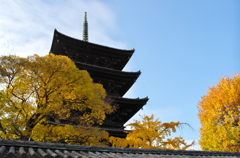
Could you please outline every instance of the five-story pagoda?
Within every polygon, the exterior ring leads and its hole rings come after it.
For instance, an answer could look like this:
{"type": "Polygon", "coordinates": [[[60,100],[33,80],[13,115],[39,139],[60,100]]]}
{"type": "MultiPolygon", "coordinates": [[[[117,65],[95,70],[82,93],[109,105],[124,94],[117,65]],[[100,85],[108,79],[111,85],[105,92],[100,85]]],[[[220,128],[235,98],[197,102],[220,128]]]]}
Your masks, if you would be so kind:
{"type": "Polygon", "coordinates": [[[65,35],[61,33],[56,30],[54,32],[52,44],[50,52],[57,55],[63,55],[67,56],[74,61],[77,67],[82,70],[87,70],[95,83],[99,83],[103,85],[107,93],[107,97],[112,99],[113,101],[112,105],[116,106],[117,110],[111,114],[107,116],[101,128],[109,132],[110,136],[124,137],[127,135],[123,132],[124,130],[124,124],[145,105],[149,98],[136,99],[124,98],[124,95],[134,83],[141,73],[140,71],[136,72],[126,72],[122,71],[122,70],[129,60],[133,54],[135,50],[125,50],[113,48],[92,43],[88,42],[88,29],[87,16],[85,11],[83,36],[83,40],[79,40],[65,35]]]}

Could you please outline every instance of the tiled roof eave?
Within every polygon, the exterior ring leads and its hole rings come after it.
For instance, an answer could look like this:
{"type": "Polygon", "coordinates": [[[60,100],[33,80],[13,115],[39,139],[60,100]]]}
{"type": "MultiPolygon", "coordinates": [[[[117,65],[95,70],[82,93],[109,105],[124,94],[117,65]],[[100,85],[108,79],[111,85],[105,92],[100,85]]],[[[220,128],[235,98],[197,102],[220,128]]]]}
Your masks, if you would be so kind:
{"type": "Polygon", "coordinates": [[[136,79],[138,78],[141,73],[140,71],[134,72],[129,72],[123,71],[107,68],[94,65],[92,65],[85,63],[74,61],[77,66],[78,66],[82,69],[86,68],[86,70],[91,71],[102,73],[106,74],[107,75],[114,75],[118,77],[124,77],[128,78],[130,77],[136,79]]]}
{"type": "Polygon", "coordinates": [[[126,103],[141,104],[145,105],[146,103],[149,99],[148,97],[142,98],[127,98],[121,97],[109,96],[111,97],[118,102],[126,103]]]}
{"type": "Polygon", "coordinates": [[[45,149],[58,150],[62,150],[77,151],[77,152],[81,151],[96,152],[116,153],[137,154],[145,154],[164,155],[176,155],[201,156],[224,156],[229,157],[231,156],[240,157],[240,153],[236,152],[227,152],[207,151],[200,151],[180,150],[174,150],[154,149],[148,149],[128,148],[120,148],[112,147],[92,146],[86,146],[80,145],[64,144],[48,143],[42,142],[24,141],[8,140],[0,140],[0,146],[4,146],[23,147],[45,149]]]}

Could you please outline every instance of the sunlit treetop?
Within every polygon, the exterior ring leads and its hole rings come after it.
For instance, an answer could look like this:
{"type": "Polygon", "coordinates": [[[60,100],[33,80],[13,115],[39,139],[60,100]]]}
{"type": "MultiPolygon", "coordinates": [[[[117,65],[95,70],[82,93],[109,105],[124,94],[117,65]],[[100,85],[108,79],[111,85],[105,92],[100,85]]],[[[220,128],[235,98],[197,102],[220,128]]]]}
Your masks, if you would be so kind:
{"type": "Polygon", "coordinates": [[[239,135],[240,131],[240,117],[239,119],[240,113],[240,74],[238,73],[233,76],[232,78],[228,77],[222,77],[218,84],[209,88],[208,92],[202,99],[198,104],[199,112],[198,116],[199,116],[201,124],[200,132],[201,136],[200,140],[200,144],[203,150],[226,151],[240,151],[240,148],[235,146],[240,139],[239,135]]]}

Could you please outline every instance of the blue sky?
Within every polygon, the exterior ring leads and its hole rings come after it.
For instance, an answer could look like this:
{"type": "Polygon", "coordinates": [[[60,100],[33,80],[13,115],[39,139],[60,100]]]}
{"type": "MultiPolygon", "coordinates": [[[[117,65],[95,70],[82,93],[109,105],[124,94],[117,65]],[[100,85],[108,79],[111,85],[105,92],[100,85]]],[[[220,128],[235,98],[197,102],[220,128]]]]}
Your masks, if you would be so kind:
{"type": "MultiPolygon", "coordinates": [[[[198,140],[200,124],[197,115],[198,112],[197,105],[202,96],[207,93],[208,87],[217,83],[222,76],[231,76],[235,73],[239,72],[240,64],[240,0],[183,0],[179,1],[175,0],[134,0],[130,1],[124,0],[68,0],[70,1],[58,0],[49,1],[43,0],[26,0],[22,1],[18,0],[0,0],[0,55],[14,54],[24,56],[36,54],[45,55],[49,53],[52,40],[53,32],[55,28],[62,33],[78,39],[82,39],[82,31],[84,12],[88,12],[89,38],[90,42],[122,49],[135,49],[135,52],[124,71],[136,71],[141,70],[142,74],[126,95],[124,97],[134,98],[138,97],[142,98],[148,96],[150,100],[139,113],[148,115],[153,114],[163,122],[178,121],[190,124],[195,130],[193,131],[187,128],[176,134],[183,136],[186,141],[198,140]]],[[[138,114],[132,119],[139,119],[138,114]]]]}

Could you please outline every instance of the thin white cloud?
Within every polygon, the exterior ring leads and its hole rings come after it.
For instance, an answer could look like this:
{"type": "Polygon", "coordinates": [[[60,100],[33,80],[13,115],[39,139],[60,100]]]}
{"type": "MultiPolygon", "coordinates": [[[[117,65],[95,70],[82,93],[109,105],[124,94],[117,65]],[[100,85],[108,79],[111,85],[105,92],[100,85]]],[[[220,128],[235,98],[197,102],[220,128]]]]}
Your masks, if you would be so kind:
{"type": "Polygon", "coordinates": [[[114,13],[106,4],[93,0],[85,1],[81,0],[63,1],[55,1],[27,0],[23,1],[15,0],[4,0],[0,2],[0,55],[14,54],[24,56],[32,55],[35,54],[44,55],[48,54],[51,46],[53,32],[55,28],[61,32],[72,37],[80,39],[82,38],[82,26],[84,17],[83,16],[85,11],[88,11],[89,30],[90,42],[102,44],[108,46],[119,48],[123,48],[127,45],[122,42],[115,41],[110,37],[111,31],[113,32],[119,30],[116,23],[114,13]]]}

